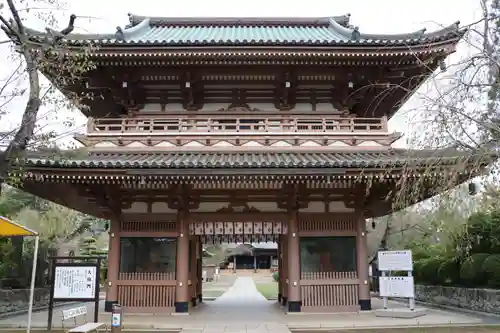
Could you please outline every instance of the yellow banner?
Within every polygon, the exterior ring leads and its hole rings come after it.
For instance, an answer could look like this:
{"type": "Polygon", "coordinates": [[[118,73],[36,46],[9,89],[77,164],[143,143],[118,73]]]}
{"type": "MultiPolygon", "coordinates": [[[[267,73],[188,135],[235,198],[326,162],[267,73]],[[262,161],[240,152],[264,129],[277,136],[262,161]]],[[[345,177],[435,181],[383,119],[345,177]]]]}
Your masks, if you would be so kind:
{"type": "Polygon", "coordinates": [[[28,228],[18,224],[4,217],[0,216],[0,237],[24,236],[36,236],[38,233],[28,228]]]}

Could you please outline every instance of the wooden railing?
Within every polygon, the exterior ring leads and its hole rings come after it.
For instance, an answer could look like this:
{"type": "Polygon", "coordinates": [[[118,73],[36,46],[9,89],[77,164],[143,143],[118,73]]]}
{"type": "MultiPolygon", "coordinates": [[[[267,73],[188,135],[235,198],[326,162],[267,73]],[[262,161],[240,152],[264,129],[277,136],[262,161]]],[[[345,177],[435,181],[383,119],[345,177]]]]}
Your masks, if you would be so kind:
{"type": "Polygon", "coordinates": [[[175,277],[175,273],[152,273],[139,272],[135,273],[119,273],[118,281],[116,281],[118,292],[118,301],[123,306],[125,311],[134,312],[173,312],[175,299],[175,289],[176,282],[175,277]]]}
{"type": "Polygon", "coordinates": [[[358,310],[359,288],[358,284],[325,284],[321,285],[302,285],[301,288],[302,312],[342,312],[347,311],[349,312],[358,310]]]}
{"type": "Polygon", "coordinates": [[[123,273],[119,273],[119,278],[117,279],[124,281],[142,281],[140,282],[149,281],[163,281],[174,280],[176,279],[175,274],[175,272],[161,273],[160,272],[156,273],[140,272],[129,273],[125,273],[121,272],[123,273]]]}
{"type": "Polygon", "coordinates": [[[302,272],[300,283],[302,307],[302,311],[307,312],[333,312],[354,311],[358,311],[359,287],[359,281],[356,271],[348,271],[346,272],[302,272]]]}
{"type": "Polygon", "coordinates": [[[227,116],[198,116],[181,118],[172,116],[168,116],[121,118],[89,118],[87,128],[88,136],[97,135],[161,135],[204,134],[229,134],[246,135],[265,134],[269,135],[276,134],[309,133],[320,134],[336,132],[341,133],[377,133],[384,134],[388,132],[387,117],[375,118],[358,118],[334,116],[291,116],[287,117],[250,115],[233,117],[227,116]]]}
{"type": "Polygon", "coordinates": [[[353,271],[348,271],[346,272],[301,272],[301,280],[342,280],[357,279],[357,272],[353,271]]]}

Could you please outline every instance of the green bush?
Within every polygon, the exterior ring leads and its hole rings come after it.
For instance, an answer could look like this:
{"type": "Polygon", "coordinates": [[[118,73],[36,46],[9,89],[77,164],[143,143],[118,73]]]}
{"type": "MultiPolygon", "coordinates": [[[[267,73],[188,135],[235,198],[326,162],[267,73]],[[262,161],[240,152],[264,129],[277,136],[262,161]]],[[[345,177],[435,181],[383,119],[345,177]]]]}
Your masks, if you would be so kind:
{"type": "Polygon", "coordinates": [[[487,285],[488,287],[497,289],[500,288],[500,254],[494,254],[488,256],[485,260],[482,267],[482,271],[486,272],[487,278],[487,285]]]}
{"type": "Polygon", "coordinates": [[[105,283],[107,279],[108,268],[106,267],[101,267],[100,270],[100,282],[101,284],[105,284],[105,283]]]}
{"type": "Polygon", "coordinates": [[[439,280],[445,285],[454,285],[460,282],[460,262],[455,258],[443,258],[443,259],[437,273],[439,280]]]}
{"type": "Polygon", "coordinates": [[[417,283],[432,285],[440,285],[446,281],[440,277],[438,273],[441,267],[446,260],[445,258],[439,257],[432,257],[415,261],[414,265],[414,269],[415,279],[417,283]]]}
{"type": "Polygon", "coordinates": [[[485,261],[491,254],[485,253],[477,253],[468,257],[461,263],[460,272],[460,280],[463,285],[467,287],[475,287],[479,286],[484,285],[487,280],[487,275],[483,268],[485,261]]]}
{"type": "Polygon", "coordinates": [[[279,278],[279,272],[277,271],[273,273],[273,277],[274,281],[278,282],[279,278]]]}

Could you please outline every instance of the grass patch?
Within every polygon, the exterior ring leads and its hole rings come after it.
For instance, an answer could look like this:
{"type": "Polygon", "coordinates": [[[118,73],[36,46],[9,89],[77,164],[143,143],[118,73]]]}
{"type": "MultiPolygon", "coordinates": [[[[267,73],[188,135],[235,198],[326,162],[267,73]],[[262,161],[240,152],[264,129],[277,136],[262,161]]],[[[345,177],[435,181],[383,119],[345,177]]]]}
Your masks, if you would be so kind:
{"type": "Polygon", "coordinates": [[[257,283],[256,286],[257,290],[267,299],[276,299],[278,296],[278,283],[276,282],[270,282],[268,283],[257,283]]]}
{"type": "MultiPolygon", "coordinates": [[[[427,327],[395,328],[373,329],[364,329],[348,330],[342,329],[334,330],[336,329],[325,331],[331,333],[379,333],[381,332],[386,333],[496,333],[500,331],[500,326],[495,325],[493,326],[483,326],[441,327],[427,327]]],[[[313,333],[314,331],[293,330],[292,332],[297,333],[313,333]]]]}
{"type": "Polygon", "coordinates": [[[226,290],[207,290],[203,291],[203,297],[214,298],[220,297],[221,295],[225,293],[226,290]]]}

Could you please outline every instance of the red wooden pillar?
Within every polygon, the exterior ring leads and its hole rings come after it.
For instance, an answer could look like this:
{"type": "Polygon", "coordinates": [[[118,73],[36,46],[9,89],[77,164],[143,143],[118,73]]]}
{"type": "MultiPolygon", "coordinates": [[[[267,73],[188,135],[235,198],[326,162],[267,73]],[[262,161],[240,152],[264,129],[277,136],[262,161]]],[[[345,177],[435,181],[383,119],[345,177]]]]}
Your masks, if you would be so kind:
{"type": "Polygon", "coordinates": [[[191,249],[190,254],[190,278],[191,282],[190,291],[191,302],[192,306],[197,306],[197,284],[199,283],[198,279],[197,268],[198,246],[198,242],[196,236],[190,236],[190,245],[191,249]]]}
{"type": "Polygon", "coordinates": [[[110,223],[109,237],[108,258],[108,270],[107,274],[108,286],[106,295],[105,308],[105,312],[111,312],[113,304],[118,304],[118,290],[117,281],[119,276],[120,254],[120,220],[111,220],[110,223]]]}
{"type": "Polygon", "coordinates": [[[180,313],[185,313],[189,312],[189,304],[190,298],[188,281],[189,283],[189,230],[188,213],[183,210],[179,210],[177,217],[177,228],[178,232],[177,243],[176,266],[176,293],[175,312],[180,313]]]}
{"type": "Polygon", "coordinates": [[[279,235],[278,238],[278,301],[281,305],[282,299],[282,278],[283,274],[282,269],[282,235],[279,235]]]}
{"type": "Polygon", "coordinates": [[[197,294],[198,302],[201,303],[203,299],[202,298],[202,287],[203,283],[202,279],[202,275],[203,249],[203,245],[201,240],[201,236],[197,236],[197,245],[198,243],[197,252],[197,277],[198,281],[197,288],[197,294]]]}
{"type": "Polygon", "coordinates": [[[368,253],[366,231],[366,222],[364,217],[362,213],[359,213],[356,223],[357,237],[356,235],[357,270],[359,282],[359,304],[361,310],[371,310],[371,302],[369,280],[368,253]]]}
{"type": "Polygon", "coordinates": [[[297,209],[293,209],[289,211],[289,219],[287,239],[288,265],[288,298],[287,300],[289,312],[301,312],[300,273],[300,257],[299,240],[297,220],[297,209]]]}
{"type": "Polygon", "coordinates": [[[289,274],[288,267],[288,248],[287,235],[282,236],[282,255],[283,253],[282,260],[282,273],[283,271],[282,278],[282,305],[285,306],[287,305],[288,295],[288,278],[289,274]]]}

